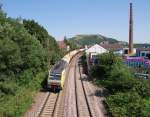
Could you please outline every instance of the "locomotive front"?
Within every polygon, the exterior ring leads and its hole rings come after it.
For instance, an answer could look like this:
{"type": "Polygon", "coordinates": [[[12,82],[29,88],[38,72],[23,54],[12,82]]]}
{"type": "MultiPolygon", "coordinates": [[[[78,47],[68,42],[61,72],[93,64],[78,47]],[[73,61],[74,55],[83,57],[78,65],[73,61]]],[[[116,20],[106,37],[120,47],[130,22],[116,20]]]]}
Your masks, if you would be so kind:
{"type": "Polygon", "coordinates": [[[61,89],[61,74],[57,73],[50,73],[48,80],[48,88],[51,89],[55,89],[53,90],[57,89],[61,89]]]}
{"type": "Polygon", "coordinates": [[[65,69],[67,65],[67,62],[63,60],[61,60],[57,62],[49,72],[48,81],[47,88],[49,89],[56,90],[54,89],[59,89],[59,90],[63,88],[65,78],[64,73],[65,69]]]}

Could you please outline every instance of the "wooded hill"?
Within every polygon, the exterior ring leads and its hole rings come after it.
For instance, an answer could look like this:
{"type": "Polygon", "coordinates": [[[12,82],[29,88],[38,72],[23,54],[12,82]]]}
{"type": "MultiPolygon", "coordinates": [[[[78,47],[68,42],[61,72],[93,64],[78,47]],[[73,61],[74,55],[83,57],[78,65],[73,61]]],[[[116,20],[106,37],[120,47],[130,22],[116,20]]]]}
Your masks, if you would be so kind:
{"type": "Polygon", "coordinates": [[[106,37],[99,34],[83,35],[85,34],[81,35],[76,35],[75,37],[69,38],[69,42],[70,41],[77,44],[78,46],[91,45],[95,44],[99,44],[104,41],[108,41],[110,43],[114,43],[119,42],[115,39],[106,37]]]}

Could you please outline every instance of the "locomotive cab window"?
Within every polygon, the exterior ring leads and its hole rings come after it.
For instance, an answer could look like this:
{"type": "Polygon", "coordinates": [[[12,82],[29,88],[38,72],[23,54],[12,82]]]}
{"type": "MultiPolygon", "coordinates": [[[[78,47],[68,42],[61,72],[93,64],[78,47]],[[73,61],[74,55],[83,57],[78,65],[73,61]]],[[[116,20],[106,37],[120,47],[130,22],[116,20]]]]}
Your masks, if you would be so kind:
{"type": "Polygon", "coordinates": [[[61,78],[61,76],[59,75],[54,75],[50,76],[50,79],[55,80],[60,80],[61,78]]]}

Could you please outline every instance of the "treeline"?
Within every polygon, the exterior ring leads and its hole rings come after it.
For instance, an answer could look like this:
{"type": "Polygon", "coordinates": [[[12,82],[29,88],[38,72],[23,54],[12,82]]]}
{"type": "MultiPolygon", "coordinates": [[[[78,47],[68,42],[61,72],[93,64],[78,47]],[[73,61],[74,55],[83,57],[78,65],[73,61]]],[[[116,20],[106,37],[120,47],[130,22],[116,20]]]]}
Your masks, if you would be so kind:
{"type": "Polygon", "coordinates": [[[132,71],[132,69],[130,69],[124,64],[123,63],[122,58],[121,58],[114,54],[110,52],[111,53],[106,53],[98,56],[98,60],[97,65],[93,66],[90,72],[92,76],[93,77],[94,77],[93,81],[99,86],[105,87],[108,91],[109,92],[107,96],[106,97],[106,103],[107,103],[109,107],[109,111],[111,112],[114,117],[149,117],[150,115],[150,80],[141,79],[135,78],[134,74],[132,71]]]}
{"type": "Polygon", "coordinates": [[[65,44],[70,47],[69,50],[70,48],[69,52],[70,51],[80,48],[77,46],[78,45],[74,43],[68,39],[65,38],[64,41],[65,44]]]}
{"type": "Polygon", "coordinates": [[[1,9],[0,12],[0,106],[0,116],[4,116],[6,117],[8,116],[15,117],[19,116],[28,108],[32,101],[32,99],[35,93],[41,86],[42,81],[46,78],[47,72],[49,67],[57,61],[61,56],[61,52],[58,47],[57,43],[53,37],[49,35],[46,29],[33,20],[20,19],[20,18],[15,19],[7,16],[1,9]]]}

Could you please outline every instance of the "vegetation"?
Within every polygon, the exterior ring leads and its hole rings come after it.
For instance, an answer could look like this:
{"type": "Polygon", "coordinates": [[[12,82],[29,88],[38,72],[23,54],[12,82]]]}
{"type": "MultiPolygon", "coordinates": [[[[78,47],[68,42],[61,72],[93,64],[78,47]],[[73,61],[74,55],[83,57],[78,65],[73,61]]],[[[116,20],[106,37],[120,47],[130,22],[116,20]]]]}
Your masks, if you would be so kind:
{"type": "Polygon", "coordinates": [[[111,112],[112,112],[113,116],[118,117],[149,117],[150,115],[149,108],[150,110],[150,80],[140,79],[135,78],[133,75],[132,70],[131,70],[125,65],[123,63],[120,57],[117,56],[110,52],[111,53],[106,53],[98,56],[98,63],[97,65],[92,67],[91,71],[91,75],[95,77],[94,81],[98,86],[102,86],[109,90],[109,94],[110,95],[106,96],[106,101],[109,107],[111,112]]]}
{"type": "Polygon", "coordinates": [[[68,39],[65,38],[64,41],[64,43],[70,47],[70,51],[78,48],[77,44],[74,43],[68,39]]]}
{"type": "Polygon", "coordinates": [[[48,63],[52,64],[61,56],[56,41],[52,37],[48,35],[47,31],[41,26],[39,24],[32,20],[25,20],[15,19],[6,16],[6,15],[1,9],[0,12],[0,106],[1,104],[0,111],[0,116],[11,117],[16,117],[21,116],[30,105],[32,101],[32,99],[35,93],[41,86],[41,84],[46,77],[47,75],[48,63]]]}
{"type": "Polygon", "coordinates": [[[69,39],[72,43],[75,43],[79,46],[92,45],[97,43],[98,44],[99,44],[103,41],[108,41],[110,43],[114,43],[119,42],[117,40],[112,38],[108,38],[98,34],[96,35],[97,34],[93,35],[78,35],[69,39]]]}
{"type": "Polygon", "coordinates": [[[40,26],[38,23],[33,20],[23,20],[23,23],[25,28],[30,34],[35,36],[37,40],[39,40],[43,47],[46,51],[48,56],[48,59],[46,60],[50,61],[49,65],[52,64],[53,64],[59,59],[62,57],[61,51],[60,51],[56,41],[55,40],[52,36],[50,36],[44,27],[40,26]]]}
{"type": "Polygon", "coordinates": [[[87,64],[86,53],[84,52],[82,56],[80,58],[80,65],[82,65],[83,69],[83,73],[88,74],[88,68],[87,64]]]}

